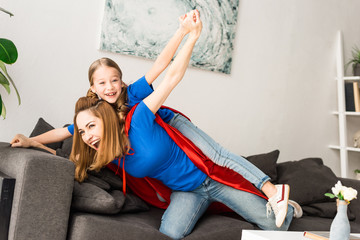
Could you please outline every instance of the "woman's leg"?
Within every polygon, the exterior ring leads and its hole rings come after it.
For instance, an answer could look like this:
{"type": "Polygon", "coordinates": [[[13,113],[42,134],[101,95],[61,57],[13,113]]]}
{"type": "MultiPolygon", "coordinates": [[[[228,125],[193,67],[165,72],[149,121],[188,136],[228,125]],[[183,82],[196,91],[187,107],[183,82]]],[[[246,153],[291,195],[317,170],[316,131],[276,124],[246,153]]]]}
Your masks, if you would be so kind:
{"type": "Polygon", "coordinates": [[[179,130],[182,134],[195,144],[204,154],[217,164],[221,166],[229,168],[242,175],[246,179],[253,184],[259,189],[261,190],[263,186],[270,178],[254,165],[250,162],[244,158],[238,155],[232,153],[213,140],[213,139],[200,129],[187,119],[180,114],[175,114],[175,116],[170,120],[168,124],[174,127],[179,130]]]}
{"type": "Polygon", "coordinates": [[[195,225],[199,219],[203,214],[211,203],[207,197],[207,196],[201,194],[190,192],[186,192],[176,191],[171,194],[171,201],[169,206],[162,217],[160,231],[173,239],[180,239],[191,233],[195,225]]]}
{"type": "Polygon", "coordinates": [[[287,213],[284,222],[281,227],[277,227],[275,223],[275,217],[274,213],[270,210],[265,199],[254,194],[239,190],[233,188],[225,185],[213,180],[209,180],[207,187],[208,193],[211,198],[211,200],[220,202],[224,204],[230,208],[241,216],[248,221],[254,223],[259,227],[264,230],[287,230],[291,222],[293,217],[294,211],[293,207],[289,205],[287,213]]]}

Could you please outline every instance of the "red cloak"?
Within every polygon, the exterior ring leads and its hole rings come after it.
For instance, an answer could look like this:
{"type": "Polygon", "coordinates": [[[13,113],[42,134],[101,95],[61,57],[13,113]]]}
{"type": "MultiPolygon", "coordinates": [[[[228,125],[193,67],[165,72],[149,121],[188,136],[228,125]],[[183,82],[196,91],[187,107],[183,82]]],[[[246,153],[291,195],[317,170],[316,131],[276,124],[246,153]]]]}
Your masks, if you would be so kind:
{"type": "MultiPolygon", "coordinates": [[[[176,129],[163,121],[157,113],[155,120],[160,126],[164,128],[169,135],[175,142],[186,154],[197,167],[211,178],[219,182],[237,189],[255,194],[267,200],[267,197],[264,195],[240,174],[228,168],[220,166],[215,163],[202,153],[202,151],[176,129]]],[[[160,208],[166,209],[170,202],[170,197],[172,190],[166,186],[160,181],[156,179],[147,177],[143,178],[135,178],[128,174],[125,174],[125,171],[118,171],[120,167],[113,163],[111,163],[106,166],[118,175],[123,176],[123,186],[128,185],[131,190],[142,199],[150,204],[160,208]],[[162,197],[164,201],[159,200],[158,195],[162,197]]],[[[137,105],[135,105],[127,115],[125,125],[125,131],[127,135],[130,128],[131,119],[137,105]]],[[[222,211],[222,210],[226,211],[229,209],[221,207],[217,204],[216,209],[222,211]]],[[[179,113],[178,111],[165,107],[161,108],[167,108],[175,112],[179,113]]],[[[124,194],[125,192],[125,186],[124,188],[124,194]]]]}

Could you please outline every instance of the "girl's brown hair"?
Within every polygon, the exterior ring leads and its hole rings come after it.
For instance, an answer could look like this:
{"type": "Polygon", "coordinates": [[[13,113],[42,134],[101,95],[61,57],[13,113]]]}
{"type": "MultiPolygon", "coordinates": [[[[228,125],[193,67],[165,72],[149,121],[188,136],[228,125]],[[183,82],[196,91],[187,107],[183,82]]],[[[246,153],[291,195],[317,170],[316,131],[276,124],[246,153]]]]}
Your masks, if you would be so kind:
{"type": "MultiPolygon", "coordinates": [[[[120,124],[123,124],[126,116],[129,111],[129,108],[127,102],[127,86],[122,80],[122,72],[118,64],[112,60],[108,58],[100,58],[92,63],[89,68],[88,73],[88,77],[90,85],[91,86],[93,86],[94,82],[93,81],[93,75],[96,70],[100,67],[105,66],[109,67],[114,68],[118,71],[120,79],[122,83],[121,93],[119,97],[113,106],[117,112],[119,116],[120,122],[120,124]]],[[[99,98],[90,88],[87,93],[86,97],[93,98],[99,100],[99,98]]]]}
{"type": "Polygon", "coordinates": [[[80,182],[84,181],[87,177],[87,170],[93,170],[98,171],[112,161],[117,157],[121,157],[127,154],[130,147],[130,143],[127,136],[123,132],[124,125],[119,123],[119,118],[111,105],[105,101],[101,101],[86,97],[82,97],[77,102],[75,107],[74,126],[74,132],[72,150],[70,157],[70,159],[75,165],[75,179],[80,182]],[[90,111],[93,115],[101,120],[103,124],[103,132],[98,151],[95,150],[85,143],[79,133],[76,121],[78,114],[84,111],[90,111]]]}

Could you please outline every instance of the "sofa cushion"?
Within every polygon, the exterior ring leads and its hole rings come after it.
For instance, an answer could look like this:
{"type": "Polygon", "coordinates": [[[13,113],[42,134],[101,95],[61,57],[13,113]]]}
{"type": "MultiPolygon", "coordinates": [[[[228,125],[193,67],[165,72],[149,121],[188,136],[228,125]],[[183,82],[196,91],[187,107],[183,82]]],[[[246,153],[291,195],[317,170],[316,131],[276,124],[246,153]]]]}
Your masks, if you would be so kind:
{"type": "Polygon", "coordinates": [[[278,164],[277,168],[277,172],[278,176],[277,183],[290,184],[290,199],[291,199],[297,202],[301,205],[304,205],[319,202],[331,201],[332,200],[323,194],[330,192],[332,187],[334,186],[338,179],[335,175],[330,168],[324,165],[322,159],[318,158],[308,158],[303,160],[295,161],[291,161],[278,164]]]}
{"type": "MultiPolygon", "coordinates": [[[[108,240],[129,239],[166,240],[171,238],[163,234],[158,230],[160,226],[161,220],[164,210],[156,208],[150,208],[151,211],[134,214],[119,214],[108,216],[83,213],[76,213],[72,214],[68,237],[69,240],[80,240],[84,239],[91,240],[105,239],[108,240]]],[[[244,229],[254,229],[254,226],[250,223],[229,217],[213,214],[207,214],[197,222],[191,234],[185,237],[184,240],[198,240],[229,239],[241,239],[241,231],[244,229]]]]}
{"type": "Polygon", "coordinates": [[[254,155],[246,157],[247,161],[248,160],[270,177],[272,182],[276,181],[277,177],[277,167],[276,163],[278,159],[279,155],[279,150],[275,150],[270,152],[261,154],[254,155]]]}
{"type": "MultiPolygon", "coordinates": [[[[37,136],[44,133],[54,129],[55,128],[48,123],[42,118],[40,117],[29,137],[32,137],[37,136]]],[[[55,150],[59,148],[61,148],[62,142],[58,142],[56,143],[44,144],[48,147],[55,150]]]]}

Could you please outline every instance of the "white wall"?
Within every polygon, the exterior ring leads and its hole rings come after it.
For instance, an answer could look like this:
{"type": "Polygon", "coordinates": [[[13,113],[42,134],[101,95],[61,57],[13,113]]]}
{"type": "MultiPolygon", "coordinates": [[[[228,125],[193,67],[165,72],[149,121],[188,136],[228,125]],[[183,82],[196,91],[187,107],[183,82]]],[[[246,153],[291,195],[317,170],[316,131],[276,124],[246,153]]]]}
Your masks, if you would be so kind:
{"type": "MultiPolygon", "coordinates": [[[[338,144],[337,118],[330,113],[336,108],[335,56],[336,36],[338,29],[343,30],[344,37],[345,61],[350,55],[350,51],[354,44],[360,45],[360,16],[357,12],[360,8],[360,1],[356,0],[275,0],[240,0],[233,65],[231,75],[220,74],[192,68],[188,70],[183,81],[170,97],[166,104],[181,110],[190,116],[195,123],[221,143],[234,152],[243,155],[250,155],[280,149],[280,161],[297,160],[307,157],[320,157],[339,175],[339,152],[328,149],[327,144],[338,144]]],[[[9,38],[17,44],[20,59],[7,69],[15,81],[22,97],[22,104],[18,107],[15,92],[8,96],[4,89],[0,90],[8,111],[6,120],[0,120],[0,141],[9,141],[17,133],[29,135],[38,118],[42,117],[54,126],[59,127],[72,121],[75,101],[88,90],[87,70],[90,63],[100,57],[106,56],[115,60],[123,68],[125,82],[132,82],[148,70],[153,62],[145,59],[97,51],[104,0],[72,0],[54,1],[38,0],[26,1],[14,0],[10,1],[0,0],[0,6],[12,11],[16,15],[12,18],[0,13],[0,37],[9,38]]],[[[349,168],[360,167],[359,155],[354,155],[349,168]]]]}

